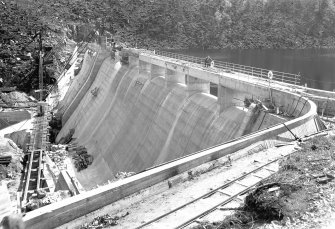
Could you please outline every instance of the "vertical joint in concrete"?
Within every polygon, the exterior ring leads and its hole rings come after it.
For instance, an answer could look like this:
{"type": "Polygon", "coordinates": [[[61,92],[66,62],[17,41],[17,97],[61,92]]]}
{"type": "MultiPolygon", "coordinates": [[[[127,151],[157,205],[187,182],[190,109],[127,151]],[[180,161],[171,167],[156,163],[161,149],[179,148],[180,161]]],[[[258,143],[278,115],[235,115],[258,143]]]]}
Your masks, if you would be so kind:
{"type": "Polygon", "coordinates": [[[185,77],[184,73],[183,73],[176,71],[171,70],[166,68],[165,77],[166,83],[166,87],[169,88],[178,83],[186,84],[185,83],[185,77]]]}
{"type": "Polygon", "coordinates": [[[129,56],[129,61],[130,65],[139,66],[139,58],[134,56],[129,55],[131,56],[129,56]]]}
{"type": "Polygon", "coordinates": [[[139,74],[142,75],[149,77],[151,77],[151,63],[145,62],[147,61],[139,60],[139,74]]]}
{"type": "Polygon", "coordinates": [[[245,117],[240,125],[240,129],[238,131],[236,136],[240,137],[251,132],[252,126],[259,115],[261,113],[256,111],[258,111],[257,105],[252,103],[249,107],[245,117]]]}
{"type": "Polygon", "coordinates": [[[106,36],[99,36],[99,41],[98,41],[101,46],[101,48],[106,49],[106,45],[107,47],[106,40],[107,42],[106,36]]]}
{"type": "Polygon", "coordinates": [[[231,106],[232,106],[233,102],[233,96],[234,92],[233,89],[228,88],[223,86],[219,84],[218,87],[218,101],[220,113],[221,113],[227,108],[231,106]]]}
{"type": "Polygon", "coordinates": [[[156,65],[152,64],[151,67],[151,79],[156,78],[154,77],[165,76],[166,69],[163,67],[156,65]]]}
{"type": "Polygon", "coordinates": [[[210,83],[211,82],[207,81],[193,77],[189,75],[187,75],[186,78],[186,82],[188,94],[190,96],[196,93],[210,93],[210,83]]]}

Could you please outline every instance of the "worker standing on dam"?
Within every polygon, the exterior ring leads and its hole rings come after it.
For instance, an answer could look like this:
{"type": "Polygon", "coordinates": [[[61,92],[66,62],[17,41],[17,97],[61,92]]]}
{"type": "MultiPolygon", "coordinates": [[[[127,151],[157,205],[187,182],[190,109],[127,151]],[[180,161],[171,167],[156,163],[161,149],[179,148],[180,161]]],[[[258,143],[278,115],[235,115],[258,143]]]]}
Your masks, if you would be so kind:
{"type": "Polygon", "coordinates": [[[268,76],[269,80],[272,80],[273,78],[273,72],[271,70],[268,72],[268,76]]]}
{"type": "Polygon", "coordinates": [[[205,67],[209,67],[212,61],[213,60],[209,57],[211,56],[208,56],[206,57],[204,63],[205,61],[205,67]]]}

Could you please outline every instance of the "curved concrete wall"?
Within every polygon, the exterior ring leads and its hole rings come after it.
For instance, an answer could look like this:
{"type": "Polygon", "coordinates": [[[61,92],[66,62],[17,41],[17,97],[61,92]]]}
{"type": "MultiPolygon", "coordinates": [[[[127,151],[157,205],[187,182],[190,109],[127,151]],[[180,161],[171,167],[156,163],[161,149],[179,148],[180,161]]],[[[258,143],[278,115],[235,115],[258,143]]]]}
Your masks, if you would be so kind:
{"type": "Polygon", "coordinates": [[[119,171],[132,171],[137,172],[157,164],[180,157],[225,141],[238,137],[240,126],[247,112],[233,106],[220,113],[216,98],[205,93],[196,93],[189,95],[186,85],[177,82],[166,84],[165,76],[157,76],[150,80],[149,67],[145,68],[149,72],[139,74],[138,65],[123,66],[108,59],[103,63],[94,82],[58,135],[57,141],[66,136],[70,129],[75,129],[74,137],[78,145],[85,146],[95,159],[90,167],[78,173],[77,177],[84,187],[89,188],[108,181],[119,171]],[[95,97],[89,92],[99,87],[99,94],[95,97]]]}
{"type": "MultiPolygon", "coordinates": [[[[105,183],[119,171],[138,172],[155,165],[178,158],[241,136],[249,131],[246,129],[255,129],[248,124],[252,114],[248,114],[248,111],[231,105],[221,108],[217,98],[206,93],[209,83],[204,79],[199,80],[193,77],[184,75],[175,68],[166,70],[158,65],[150,65],[150,62],[138,61],[132,56],[130,65],[123,65],[108,58],[104,60],[96,76],[89,76],[95,80],[81,92],[86,92],[75,108],[67,109],[67,116],[69,116],[57,138],[57,142],[67,135],[71,129],[75,129],[74,139],[79,146],[85,146],[94,157],[93,164],[75,175],[85,188],[91,188],[97,184],[105,183]],[[191,85],[185,85],[185,80],[191,85]],[[96,96],[91,92],[97,91],[96,96]]],[[[300,100],[295,101],[295,95],[273,90],[272,92],[275,102],[288,109],[288,113],[297,116],[304,115],[310,108],[300,100]]],[[[238,88],[235,79],[225,80],[225,86],[234,85],[234,97],[242,97],[255,91],[261,96],[269,95],[268,89],[257,85],[250,85],[246,82],[238,88]],[[248,92],[243,92],[243,88],[247,88],[248,92]]],[[[275,124],[281,120],[268,119],[262,123],[262,129],[275,124]]]]}

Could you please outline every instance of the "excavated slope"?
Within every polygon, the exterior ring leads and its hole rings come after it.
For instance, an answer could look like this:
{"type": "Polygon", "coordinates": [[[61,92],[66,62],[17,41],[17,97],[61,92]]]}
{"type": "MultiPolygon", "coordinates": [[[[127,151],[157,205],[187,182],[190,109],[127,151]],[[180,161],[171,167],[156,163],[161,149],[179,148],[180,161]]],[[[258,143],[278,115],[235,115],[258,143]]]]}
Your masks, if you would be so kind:
{"type": "MultiPolygon", "coordinates": [[[[114,174],[120,171],[138,172],[152,166],[192,153],[237,137],[243,133],[240,129],[247,112],[237,107],[230,107],[220,114],[216,97],[202,93],[198,93],[188,96],[186,84],[177,84],[167,88],[164,76],[157,77],[151,80],[145,75],[140,75],[137,64],[123,65],[107,57],[103,62],[92,84],[85,95],[64,125],[56,140],[59,140],[67,135],[71,129],[76,129],[73,137],[78,145],[85,146],[94,157],[94,161],[92,165],[77,174],[79,180],[85,188],[91,188],[112,179],[114,174]]],[[[69,91],[68,93],[73,97],[73,92],[69,91]]],[[[80,73],[79,77],[87,77],[80,73]]],[[[72,83],[83,81],[79,79],[72,83]]],[[[62,106],[67,106],[67,100],[62,106]]]]}

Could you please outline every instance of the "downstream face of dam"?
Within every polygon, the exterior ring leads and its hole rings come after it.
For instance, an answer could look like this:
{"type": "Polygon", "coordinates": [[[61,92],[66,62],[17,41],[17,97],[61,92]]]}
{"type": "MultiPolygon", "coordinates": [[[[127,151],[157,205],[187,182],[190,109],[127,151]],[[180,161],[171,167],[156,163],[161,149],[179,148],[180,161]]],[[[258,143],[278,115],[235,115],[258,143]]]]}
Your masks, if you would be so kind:
{"type": "Polygon", "coordinates": [[[246,97],[251,97],[250,93],[226,89],[219,92],[220,98],[209,94],[209,82],[151,63],[146,62],[135,56],[129,56],[130,64],[122,64],[118,58],[112,59],[108,51],[98,48],[90,53],[86,52],[80,72],[71,82],[68,90],[64,97],[59,101],[58,110],[62,117],[63,126],[56,140],[62,142],[70,133],[74,131],[72,142],[87,149],[88,153],[94,156],[93,164],[86,169],[76,173],[76,177],[87,190],[99,184],[103,184],[112,179],[117,172],[139,172],[147,168],[175,159],[182,157],[269,126],[287,121],[282,117],[257,111],[253,107],[245,108],[240,100],[246,97]]]}

